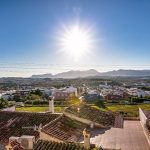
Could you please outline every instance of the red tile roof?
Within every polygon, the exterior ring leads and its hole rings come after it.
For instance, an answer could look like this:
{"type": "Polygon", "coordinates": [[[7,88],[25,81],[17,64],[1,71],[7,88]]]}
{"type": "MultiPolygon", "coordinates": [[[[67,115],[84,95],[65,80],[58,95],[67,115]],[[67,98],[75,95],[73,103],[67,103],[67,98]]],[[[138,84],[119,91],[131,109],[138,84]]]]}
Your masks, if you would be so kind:
{"type": "Polygon", "coordinates": [[[38,131],[35,131],[34,128],[35,125],[38,126],[41,124],[44,125],[48,124],[50,122],[60,116],[61,115],[56,114],[42,113],[36,113],[18,112],[7,112],[1,111],[0,114],[0,143],[7,144],[9,141],[9,137],[14,136],[28,135],[32,135],[36,137],[37,139],[39,136],[39,135],[38,131]],[[24,127],[29,127],[27,128],[22,128],[24,127]]]}

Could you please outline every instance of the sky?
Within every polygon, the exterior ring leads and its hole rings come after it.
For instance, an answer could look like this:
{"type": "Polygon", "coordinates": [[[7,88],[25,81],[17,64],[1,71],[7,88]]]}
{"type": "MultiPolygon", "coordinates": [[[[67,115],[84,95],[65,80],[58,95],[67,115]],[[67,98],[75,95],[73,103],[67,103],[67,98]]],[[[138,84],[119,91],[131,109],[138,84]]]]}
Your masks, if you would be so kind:
{"type": "Polygon", "coordinates": [[[52,73],[54,74],[70,70],[80,70],[95,69],[101,72],[105,71],[121,69],[150,69],[150,16],[150,0],[72,0],[1,0],[0,3],[0,77],[20,76],[24,77],[28,77],[34,74],[52,73]],[[88,31],[89,38],[91,43],[91,47],[81,55],[79,59],[75,61],[72,56],[68,53],[61,50],[61,42],[65,36],[67,30],[75,26],[76,24],[85,31],[88,31]]]}

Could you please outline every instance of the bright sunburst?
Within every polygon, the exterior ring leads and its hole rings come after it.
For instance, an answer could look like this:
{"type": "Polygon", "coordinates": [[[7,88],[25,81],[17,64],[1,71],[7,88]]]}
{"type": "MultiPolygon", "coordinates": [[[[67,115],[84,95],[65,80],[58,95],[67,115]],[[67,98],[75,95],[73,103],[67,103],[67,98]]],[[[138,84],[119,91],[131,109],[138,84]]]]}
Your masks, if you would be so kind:
{"type": "Polygon", "coordinates": [[[80,58],[88,53],[90,49],[92,44],[91,45],[91,40],[89,30],[87,29],[85,29],[79,26],[80,25],[76,25],[69,28],[65,28],[65,30],[63,34],[62,33],[61,42],[61,50],[67,54],[67,56],[71,57],[76,61],[78,61],[80,58]]]}

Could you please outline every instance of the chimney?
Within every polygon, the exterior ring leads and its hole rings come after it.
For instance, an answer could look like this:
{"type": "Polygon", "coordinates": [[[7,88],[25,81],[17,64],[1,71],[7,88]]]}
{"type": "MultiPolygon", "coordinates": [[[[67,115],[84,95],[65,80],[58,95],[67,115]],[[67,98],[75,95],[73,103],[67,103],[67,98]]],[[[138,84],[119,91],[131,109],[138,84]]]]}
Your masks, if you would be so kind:
{"type": "Polygon", "coordinates": [[[84,148],[89,149],[90,147],[90,139],[91,135],[90,130],[89,132],[86,128],[83,130],[84,142],[84,148]]]}
{"type": "Polygon", "coordinates": [[[50,97],[49,102],[49,112],[54,113],[54,97],[50,97]]]}
{"type": "Polygon", "coordinates": [[[80,112],[80,108],[78,106],[77,111],[79,114],[80,112]]]}
{"type": "Polygon", "coordinates": [[[37,129],[37,126],[35,124],[34,126],[34,131],[38,130],[37,129]]]}
{"type": "Polygon", "coordinates": [[[38,131],[41,132],[42,126],[42,124],[40,124],[38,128],[38,131]]]}
{"type": "Polygon", "coordinates": [[[25,148],[24,149],[28,150],[32,150],[34,146],[35,140],[35,136],[22,135],[20,138],[21,142],[21,146],[25,148]]]}
{"type": "Polygon", "coordinates": [[[90,129],[91,127],[93,130],[94,126],[94,122],[93,121],[90,125],[90,129]]]}

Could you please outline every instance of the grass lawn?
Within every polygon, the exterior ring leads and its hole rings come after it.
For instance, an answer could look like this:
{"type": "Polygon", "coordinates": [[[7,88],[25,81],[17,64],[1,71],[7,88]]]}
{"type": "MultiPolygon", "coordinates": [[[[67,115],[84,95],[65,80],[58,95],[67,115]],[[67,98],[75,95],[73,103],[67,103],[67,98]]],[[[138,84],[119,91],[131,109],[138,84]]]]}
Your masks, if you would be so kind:
{"type": "MultiPolygon", "coordinates": [[[[16,111],[22,111],[35,112],[43,112],[48,111],[48,107],[43,106],[45,107],[36,107],[32,106],[34,107],[20,107],[16,108],[16,111]]],[[[63,112],[63,110],[67,107],[55,107],[55,112],[59,113],[63,112]]]]}

